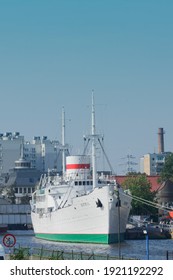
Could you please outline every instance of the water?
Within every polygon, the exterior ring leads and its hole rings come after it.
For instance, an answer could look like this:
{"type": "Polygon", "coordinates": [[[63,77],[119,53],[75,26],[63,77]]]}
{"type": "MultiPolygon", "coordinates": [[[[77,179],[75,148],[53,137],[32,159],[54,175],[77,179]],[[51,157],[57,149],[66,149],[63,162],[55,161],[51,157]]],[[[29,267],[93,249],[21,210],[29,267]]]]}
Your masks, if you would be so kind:
{"type": "MultiPolygon", "coordinates": [[[[37,247],[41,248],[42,247],[52,250],[61,250],[69,252],[73,251],[78,252],[92,253],[104,255],[117,256],[119,255],[119,249],[118,244],[105,245],[101,244],[92,244],[64,243],[49,241],[44,240],[35,238],[32,231],[9,231],[9,233],[13,233],[16,238],[16,247],[20,246],[27,247],[37,247]]],[[[134,258],[143,260],[146,259],[146,240],[125,240],[121,245],[121,255],[125,258],[130,258],[128,259],[134,258]]],[[[170,251],[173,252],[173,239],[166,239],[162,240],[149,240],[149,256],[150,260],[162,260],[166,259],[166,251],[170,251]]],[[[0,236],[0,241],[3,245],[2,239],[3,241],[3,236],[0,236]]],[[[6,254],[10,250],[5,247],[6,254]]]]}

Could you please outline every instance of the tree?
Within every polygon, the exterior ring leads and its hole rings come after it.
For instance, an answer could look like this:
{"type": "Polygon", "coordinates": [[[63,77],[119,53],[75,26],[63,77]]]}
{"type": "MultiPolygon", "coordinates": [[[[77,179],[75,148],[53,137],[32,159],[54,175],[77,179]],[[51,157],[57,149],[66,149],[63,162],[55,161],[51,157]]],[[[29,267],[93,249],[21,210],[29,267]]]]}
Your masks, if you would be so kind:
{"type": "Polygon", "coordinates": [[[156,208],[153,207],[135,199],[135,196],[139,198],[144,199],[150,202],[154,202],[155,198],[155,192],[152,192],[151,189],[151,185],[147,178],[147,176],[143,174],[138,174],[131,176],[127,177],[127,179],[122,184],[125,189],[129,189],[131,193],[132,197],[133,195],[134,197],[132,201],[132,205],[131,214],[136,215],[154,215],[158,212],[156,208]]]}
{"type": "Polygon", "coordinates": [[[164,165],[160,175],[160,179],[162,183],[163,182],[167,180],[169,180],[173,182],[173,153],[170,153],[170,154],[166,156],[164,165]]]}

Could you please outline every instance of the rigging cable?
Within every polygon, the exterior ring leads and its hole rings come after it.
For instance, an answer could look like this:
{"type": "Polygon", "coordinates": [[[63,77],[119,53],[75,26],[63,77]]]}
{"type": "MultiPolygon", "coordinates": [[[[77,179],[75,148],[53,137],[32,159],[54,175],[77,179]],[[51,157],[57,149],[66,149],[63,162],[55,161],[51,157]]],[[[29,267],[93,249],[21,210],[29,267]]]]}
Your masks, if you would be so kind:
{"type": "Polygon", "coordinates": [[[157,203],[149,201],[145,199],[138,197],[137,196],[124,193],[122,193],[122,195],[127,196],[133,197],[131,198],[137,201],[145,204],[156,208],[159,209],[165,210],[169,210],[173,211],[173,208],[165,206],[163,206],[157,203]]]}

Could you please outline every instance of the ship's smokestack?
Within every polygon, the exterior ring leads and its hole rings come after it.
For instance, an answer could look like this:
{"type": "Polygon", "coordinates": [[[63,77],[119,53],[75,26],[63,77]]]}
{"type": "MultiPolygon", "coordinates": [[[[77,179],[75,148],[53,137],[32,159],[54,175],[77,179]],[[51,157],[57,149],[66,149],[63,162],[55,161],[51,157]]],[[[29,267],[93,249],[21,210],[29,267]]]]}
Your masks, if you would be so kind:
{"type": "Polygon", "coordinates": [[[165,133],[163,129],[164,128],[159,128],[158,131],[158,152],[159,154],[164,153],[164,133],[165,133]]]}

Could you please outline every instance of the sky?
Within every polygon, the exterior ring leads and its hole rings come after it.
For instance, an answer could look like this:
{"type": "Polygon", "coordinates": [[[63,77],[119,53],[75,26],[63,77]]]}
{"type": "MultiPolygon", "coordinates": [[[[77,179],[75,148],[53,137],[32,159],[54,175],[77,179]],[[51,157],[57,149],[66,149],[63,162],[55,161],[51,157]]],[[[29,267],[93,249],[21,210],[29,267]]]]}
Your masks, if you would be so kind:
{"type": "MultiPolygon", "coordinates": [[[[56,139],[61,140],[61,110],[64,105],[66,117],[66,142],[70,145],[72,153],[81,153],[83,148],[83,134],[90,133],[91,113],[91,94],[94,89],[96,116],[96,127],[98,133],[104,134],[104,145],[115,172],[120,174],[126,170],[127,155],[131,154],[135,157],[133,161],[139,164],[139,160],[144,154],[158,152],[157,132],[159,127],[163,127],[165,131],[165,151],[173,151],[173,131],[172,127],[173,87],[173,0],[35,0],[0,0],[0,133],[19,131],[28,142],[35,136],[48,136],[51,140],[56,139]]],[[[139,165],[133,166],[138,171],[139,165]]]]}

